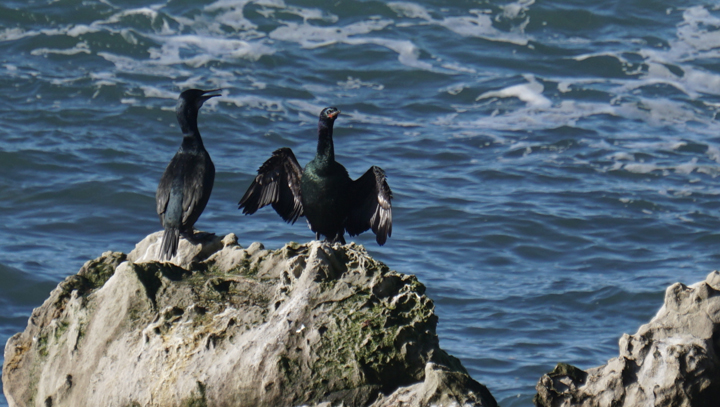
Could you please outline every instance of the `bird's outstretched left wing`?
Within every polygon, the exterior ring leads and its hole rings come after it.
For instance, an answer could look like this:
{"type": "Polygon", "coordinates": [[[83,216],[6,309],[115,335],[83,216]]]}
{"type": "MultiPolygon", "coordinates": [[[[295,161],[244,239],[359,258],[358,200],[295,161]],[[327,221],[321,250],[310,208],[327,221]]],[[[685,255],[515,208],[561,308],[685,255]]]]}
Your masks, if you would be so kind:
{"type": "Polygon", "coordinates": [[[353,182],[351,207],[349,216],[346,225],[346,230],[352,237],[370,229],[375,233],[377,243],[383,245],[392,233],[392,208],[391,201],[393,197],[384,172],[380,167],[372,166],[363,176],[353,182]]]}
{"type": "Polygon", "coordinates": [[[280,148],[259,168],[257,176],[240,201],[238,207],[245,214],[253,214],[260,208],[270,204],[281,217],[288,223],[294,223],[303,213],[300,184],[302,170],[290,148],[280,148]]]}

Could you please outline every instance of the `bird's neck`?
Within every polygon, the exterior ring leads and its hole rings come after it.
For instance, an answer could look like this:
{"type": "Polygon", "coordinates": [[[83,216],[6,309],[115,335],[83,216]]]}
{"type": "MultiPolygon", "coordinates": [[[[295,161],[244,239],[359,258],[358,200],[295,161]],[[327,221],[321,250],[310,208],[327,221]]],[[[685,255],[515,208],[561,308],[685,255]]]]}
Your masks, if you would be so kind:
{"type": "Polygon", "coordinates": [[[333,132],[332,124],[328,125],[329,124],[323,122],[319,122],[318,127],[318,134],[317,157],[318,158],[324,161],[334,161],[334,148],[332,136],[333,132]]]}
{"type": "Polygon", "coordinates": [[[190,133],[184,133],[183,141],[181,146],[183,150],[200,150],[205,149],[199,132],[196,132],[190,133]]]}
{"type": "Polygon", "coordinates": [[[182,144],[183,149],[194,149],[203,148],[203,144],[197,125],[197,112],[191,112],[188,114],[179,114],[177,118],[182,132],[184,136],[182,144]]]}

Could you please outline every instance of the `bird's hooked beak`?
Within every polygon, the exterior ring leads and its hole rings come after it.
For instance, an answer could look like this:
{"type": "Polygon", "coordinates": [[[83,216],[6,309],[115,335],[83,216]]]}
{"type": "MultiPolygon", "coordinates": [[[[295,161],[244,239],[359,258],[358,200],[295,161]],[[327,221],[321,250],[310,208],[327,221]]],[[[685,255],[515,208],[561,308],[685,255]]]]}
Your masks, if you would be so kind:
{"type": "Polygon", "coordinates": [[[337,110],[333,112],[328,114],[328,118],[334,119],[338,118],[336,117],[342,112],[339,110],[337,110]]]}
{"type": "Polygon", "coordinates": [[[221,94],[209,94],[212,93],[218,92],[224,90],[221,88],[217,88],[219,89],[207,90],[202,92],[202,97],[203,102],[213,97],[222,96],[221,94]]]}

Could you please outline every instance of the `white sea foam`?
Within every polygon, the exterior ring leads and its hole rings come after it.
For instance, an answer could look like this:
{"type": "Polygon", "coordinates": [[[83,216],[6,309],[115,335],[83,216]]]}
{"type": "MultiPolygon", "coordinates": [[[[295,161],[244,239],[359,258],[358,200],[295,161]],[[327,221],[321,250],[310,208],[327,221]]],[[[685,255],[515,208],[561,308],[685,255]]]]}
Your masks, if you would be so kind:
{"type": "Polygon", "coordinates": [[[451,62],[453,63],[445,63],[441,64],[442,68],[443,68],[461,73],[474,74],[478,73],[476,72],[478,71],[473,68],[468,67],[461,65],[462,64],[451,62]]]}
{"type": "MultiPolygon", "coordinates": [[[[416,122],[401,122],[393,117],[366,114],[356,111],[343,110],[342,113],[343,120],[348,123],[354,123],[381,124],[400,127],[418,127],[422,125],[416,122]]],[[[312,122],[316,121],[319,113],[325,106],[319,104],[297,99],[287,101],[288,105],[295,110],[299,111],[299,117],[302,122],[312,122]]]]}
{"type": "Polygon", "coordinates": [[[535,3],[535,0],[519,0],[519,1],[508,4],[500,7],[503,9],[503,17],[510,19],[515,19],[523,16],[530,6],[535,3]]]}
{"type": "MultiPolygon", "coordinates": [[[[118,11],[105,19],[95,21],[90,24],[80,24],[35,31],[25,31],[18,29],[6,30],[0,33],[0,41],[13,40],[40,35],[78,37],[102,31],[118,33],[130,44],[137,45],[139,35],[161,45],[148,50],[150,58],[145,60],[116,55],[108,51],[100,50],[97,55],[115,64],[118,71],[155,75],[181,76],[186,73],[176,68],[161,72],[157,72],[157,66],[169,66],[183,64],[192,67],[199,67],[215,61],[228,61],[236,59],[256,60],[263,56],[271,54],[276,51],[261,40],[248,41],[240,39],[227,38],[227,34],[218,29],[220,34],[211,34],[206,20],[190,20],[177,17],[187,25],[195,26],[199,29],[206,29],[205,33],[177,35],[164,17],[162,28],[157,32],[149,32],[141,33],[125,27],[114,28],[122,23],[125,18],[132,16],[145,16],[153,23],[160,17],[158,10],[164,5],[151,6],[118,11]],[[193,52],[183,52],[189,49],[193,52]]],[[[86,40],[69,49],[37,48],[31,51],[31,55],[64,54],[62,55],[92,54],[93,50],[86,40]]],[[[244,3],[240,1],[226,2],[217,3],[244,3]]]]}
{"type": "Polygon", "coordinates": [[[0,42],[9,41],[14,41],[25,37],[31,35],[26,31],[20,28],[6,28],[0,32],[0,42]]]}
{"type": "Polygon", "coordinates": [[[35,49],[31,51],[31,55],[46,55],[50,54],[69,55],[74,55],[82,53],[91,54],[89,46],[86,42],[80,42],[72,48],[66,49],[57,49],[41,48],[35,49]]]}
{"type": "Polygon", "coordinates": [[[624,148],[631,149],[635,149],[641,151],[662,151],[671,152],[676,151],[681,148],[687,145],[686,141],[674,140],[668,140],[664,141],[631,141],[623,144],[624,148]]]}
{"type": "Polygon", "coordinates": [[[287,7],[284,1],[282,0],[255,0],[254,2],[259,5],[270,7],[284,8],[287,7]]]}
{"type": "Polygon", "coordinates": [[[272,39],[298,43],[304,48],[310,49],[329,45],[340,42],[345,42],[353,36],[368,34],[373,31],[377,31],[382,30],[392,24],[392,20],[368,20],[341,27],[332,26],[326,27],[315,26],[306,23],[300,24],[292,22],[285,22],[283,26],[279,27],[272,31],[269,35],[272,39]]]}
{"type": "Polygon", "coordinates": [[[515,97],[526,103],[528,107],[537,108],[547,108],[552,105],[551,101],[542,95],[544,87],[541,83],[537,82],[533,76],[527,74],[526,79],[528,83],[511,86],[497,91],[492,91],[486,92],[478,96],[476,100],[480,100],[495,97],[500,98],[515,97]]]}
{"type": "Polygon", "coordinates": [[[608,57],[617,59],[620,62],[624,64],[628,63],[627,59],[622,56],[617,54],[613,52],[602,52],[600,53],[590,53],[578,55],[571,58],[577,61],[584,61],[592,58],[603,57],[608,57]]]}
{"type": "Polygon", "coordinates": [[[99,88],[102,86],[115,86],[118,80],[113,73],[109,72],[90,72],[89,75],[94,85],[99,88]]]}
{"type": "Polygon", "coordinates": [[[683,11],[683,22],[678,25],[677,32],[677,39],[670,41],[670,46],[668,50],[648,49],[642,49],[637,53],[645,59],[649,70],[642,77],[639,85],[628,84],[624,87],[629,90],[650,84],[663,83],[670,85],[687,94],[694,99],[698,98],[701,93],[720,95],[720,75],[692,66],[687,63],[699,59],[720,58],[720,18],[712,16],[704,6],[695,6],[683,11]],[[665,65],[673,65],[683,73],[679,76],[670,70],[665,65]]]}
{"type": "Polygon", "coordinates": [[[259,42],[251,42],[240,40],[188,34],[189,35],[161,36],[151,36],[151,38],[164,43],[160,49],[150,48],[150,58],[158,65],[170,65],[182,63],[195,67],[199,67],[211,61],[227,59],[243,59],[256,60],[265,55],[271,55],[275,50],[259,42]],[[194,49],[202,51],[189,58],[180,57],[180,50],[185,49],[194,49]]]}
{"type": "Polygon", "coordinates": [[[253,0],[219,0],[204,7],[204,11],[212,11],[232,9],[242,9],[249,3],[253,2],[253,0]]]}
{"type": "Polygon", "coordinates": [[[347,81],[337,82],[337,85],[344,89],[352,90],[350,89],[370,88],[376,90],[383,90],[385,85],[369,82],[365,82],[359,79],[348,76],[347,81]]]}
{"type": "Polygon", "coordinates": [[[164,6],[158,5],[154,6],[144,7],[126,10],[123,10],[113,15],[106,20],[98,22],[100,24],[107,24],[120,22],[122,18],[130,16],[139,15],[148,17],[153,22],[158,16],[157,10],[164,6]]]}
{"type": "MultiPolygon", "coordinates": [[[[53,36],[66,35],[72,37],[76,37],[91,33],[96,33],[105,30],[111,32],[119,32],[114,29],[106,26],[122,22],[123,17],[138,15],[143,15],[153,20],[159,15],[154,9],[145,7],[137,9],[124,10],[114,14],[106,19],[93,22],[89,25],[83,24],[70,25],[65,27],[53,29],[45,29],[37,31],[32,31],[24,32],[21,36],[13,39],[21,38],[25,36],[35,36],[40,35],[53,36]]],[[[2,36],[0,33],[0,40],[2,40],[2,36]]]]}
{"type": "Polygon", "coordinates": [[[622,152],[616,152],[607,156],[607,159],[614,161],[635,161],[635,157],[634,154],[626,152],[620,151],[622,152]]]}
{"type": "Polygon", "coordinates": [[[675,165],[674,169],[676,173],[688,175],[699,168],[699,166],[697,163],[697,158],[693,158],[688,162],[683,164],[675,165]]]}
{"type": "MultiPolygon", "coordinates": [[[[530,38],[523,31],[527,21],[517,26],[515,32],[506,32],[496,29],[493,25],[493,18],[483,10],[469,10],[470,15],[464,16],[451,16],[440,19],[433,18],[426,8],[417,4],[408,2],[392,2],[387,5],[400,16],[425,20],[428,23],[441,26],[461,36],[482,38],[491,41],[507,42],[526,46],[530,38]]],[[[529,6],[534,3],[534,0],[523,0],[506,5],[504,11],[509,19],[515,18],[529,6]]]]}
{"type": "Polygon", "coordinates": [[[204,7],[204,11],[209,12],[222,11],[222,13],[215,17],[215,21],[234,28],[237,30],[253,30],[258,27],[244,16],[244,7],[248,4],[252,2],[252,0],[220,0],[204,7]]]}
{"type": "MultiPolygon", "coordinates": [[[[605,109],[599,105],[583,105],[594,107],[583,113],[590,115],[605,113],[646,122],[652,126],[686,126],[692,123],[699,123],[707,126],[694,126],[692,132],[711,135],[720,130],[720,126],[710,118],[700,115],[683,101],[656,96],[642,97],[644,89],[655,89],[659,85],[671,87],[693,99],[700,99],[703,94],[720,95],[720,75],[691,64],[695,59],[720,58],[720,19],[709,13],[707,7],[697,6],[683,11],[683,21],[677,26],[677,39],[670,41],[669,49],[639,48],[636,54],[644,59],[644,64],[634,68],[636,76],[629,72],[627,79],[608,79],[598,78],[576,79],[558,79],[558,92],[567,93],[574,87],[591,89],[604,84],[615,84],[609,91],[616,96],[605,109]]],[[[494,117],[495,127],[502,128],[503,123],[514,129],[518,121],[526,125],[556,124],[563,112],[568,112],[565,123],[572,124],[582,116],[564,109],[551,108],[552,104],[542,93],[541,84],[529,83],[484,93],[477,100],[492,98],[517,97],[525,102],[533,117],[527,117],[528,111],[524,109],[494,117]]],[[[621,51],[607,51],[577,55],[572,59],[580,61],[601,57],[616,58],[620,64],[631,66],[625,54],[633,54],[625,48],[621,51]]],[[[710,109],[718,109],[711,102],[703,101],[710,109]]]]}
{"type": "Polygon", "coordinates": [[[621,164],[621,168],[629,172],[641,174],[647,174],[659,170],[663,169],[655,163],[628,163],[626,164],[621,164]]]}
{"type": "Polygon", "coordinates": [[[252,95],[231,95],[226,97],[216,98],[223,102],[231,103],[238,107],[247,107],[272,112],[280,112],[287,113],[287,109],[283,104],[288,102],[281,99],[269,98],[252,95]]]}
{"type": "Polygon", "coordinates": [[[162,76],[170,78],[173,78],[181,76],[191,76],[191,71],[174,67],[166,67],[162,70],[158,70],[157,66],[158,64],[149,63],[145,60],[137,60],[129,57],[118,55],[108,52],[98,52],[97,55],[114,64],[117,71],[121,72],[154,76],[162,76]]]}
{"type": "Polygon", "coordinates": [[[682,103],[667,99],[661,98],[642,98],[638,103],[624,103],[617,107],[623,117],[642,120],[654,126],[661,126],[671,124],[683,124],[698,119],[694,112],[690,110],[682,103]]]}
{"type": "Polygon", "coordinates": [[[712,145],[708,145],[708,148],[706,152],[706,155],[715,162],[720,164],[720,148],[718,148],[718,146],[711,144],[712,145]]]}
{"type": "Polygon", "coordinates": [[[504,114],[491,115],[469,120],[473,113],[469,112],[458,116],[458,118],[452,126],[454,128],[477,128],[516,131],[525,131],[537,129],[545,129],[563,126],[574,126],[578,120],[596,115],[605,115],[618,116],[617,107],[602,103],[577,102],[572,100],[568,100],[546,108],[526,107],[504,114]]]}
{"type": "Polygon", "coordinates": [[[441,92],[445,92],[452,95],[456,95],[463,91],[466,87],[466,83],[459,83],[455,84],[439,90],[441,92]]]}
{"type": "Polygon", "coordinates": [[[73,37],[77,37],[85,34],[99,32],[100,30],[99,28],[81,24],[73,26],[66,31],[66,35],[73,37]]]}
{"type": "MultiPolygon", "coordinates": [[[[581,88],[581,89],[587,86],[597,84],[602,84],[610,82],[610,83],[614,83],[614,81],[609,81],[606,79],[590,78],[585,79],[560,80],[557,84],[558,91],[562,93],[566,93],[570,91],[572,87],[581,88]]],[[[616,82],[619,83],[619,81],[616,82]]]]}
{"type": "Polygon", "coordinates": [[[683,77],[685,82],[695,93],[704,93],[716,95],[720,95],[720,75],[692,68],[687,69],[687,67],[683,77]]]}
{"type": "MultiPolygon", "coordinates": [[[[640,174],[659,173],[665,177],[673,173],[687,176],[695,172],[702,173],[712,176],[717,176],[720,172],[717,166],[704,164],[700,164],[697,157],[693,157],[689,161],[677,164],[663,165],[658,162],[652,162],[636,161],[634,155],[623,151],[621,151],[608,155],[606,158],[614,163],[603,170],[612,171],[623,170],[628,172],[640,174]]],[[[688,196],[692,193],[688,191],[659,191],[660,194],[665,194],[672,193],[673,196],[688,196]]],[[[624,149],[638,147],[632,143],[614,147],[624,149]]],[[[640,148],[639,151],[650,151],[655,150],[652,148],[645,149],[640,148]]],[[[697,183],[697,180],[689,180],[690,183],[697,183]]]]}
{"type": "MultiPolygon", "coordinates": [[[[286,101],[287,105],[288,105],[294,110],[298,111],[298,118],[302,122],[312,122],[316,121],[319,113],[325,106],[316,103],[312,103],[308,101],[304,100],[296,99],[291,99],[286,101]]],[[[342,113],[345,115],[345,112],[342,113]]]]}
{"type": "Polygon", "coordinates": [[[177,99],[179,95],[177,92],[172,92],[167,90],[152,86],[141,86],[141,90],[142,90],[145,97],[150,98],[177,99]]]}
{"type": "Polygon", "coordinates": [[[345,115],[349,122],[353,122],[377,125],[378,124],[382,124],[388,126],[392,126],[408,128],[418,127],[422,127],[425,125],[414,121],[399,121],[394,117],[367,114],[354,110],[352,111],[343,111],[343,115],[345,115]]]}
{"type": "Polygon", "coordinates": [[[293,14],[299,16],[303,18],[304,22],[308,22],[310,20],[320,20],[331,23],[335,23],[339,20],[338,16],[333,14],[329,14],[320,9],[311,9],[296,7],[288,7],[283,9],[283,13],[293,14]]]}
{"type": "Polygon", "coordinates": [[[277,28],[269,34],[272,39],[299,43],[302,47],[311,49],[331,45],[337,43],[342,43],[350,45],[362,45],[371,44],[380,46],[390,49],[398,54],[398,59],[402,64],[420,69],[433,70],[433,64],[419,60],[419,50],[410,40],[397,40],[378,37],[365,37],[361,35],[384,29],[393,23],[391,20],[378,19],[359,22],[340,27],[335,26],[323,27],[312,25],[306,23],[300,24],[286,21],[284,26],[277,28]]]}
{"type": "Polygon", "coordinates": [[[433,70],[433,64],[419,60],[420,50],[410,40],[396,40],[381,38],[354,38],[348,38],[343,41],[344,43],[352,45],[373,44],[385,47],[397,53],[398,55],[398,61],[404,65],[424,70],[433,70]]]}
{"type": "Polygon", "coordinates": [[[717,57],[720,53],[720,19],[710,14],[708,10],[702,6],[693,6],[684,11],[683,16],[684,22],[678,27],[678,41],[671,43],[671,52],[689,59],[693,59],[703,54],[703,58],[712,57],[717,57]]]}
{"type": "Polygon", "coordinates": [[[400,16],[411,18],[418,18],[430,21],[434,19],[432,17],[425,7],[415,3],[409,2],[389,2],[387,5],[400,16]]]}

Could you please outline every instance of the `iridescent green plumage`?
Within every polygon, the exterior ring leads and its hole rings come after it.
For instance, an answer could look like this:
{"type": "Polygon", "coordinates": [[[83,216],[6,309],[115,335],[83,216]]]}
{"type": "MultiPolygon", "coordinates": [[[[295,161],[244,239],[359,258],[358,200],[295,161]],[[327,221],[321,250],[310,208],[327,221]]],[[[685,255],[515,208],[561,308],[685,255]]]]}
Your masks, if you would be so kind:
{"type": "Polygon", "coordinates": [[[245,214],[255,213],[259,208],[271,204],[285,221],[292,223],[300,216],[305,216],[311,229],[316,233],[316,237],[325,236],[326,241],[345,243],[344,234],[346,230],[352,237],[372,228],[378,244],[383,245],[392,232],[392,194],[382,169],[373,166],[358,180],[353,181],[344,167],[335,161],[333,139],[333,124],[340,112],[337,108],[329,107],[321,112],[318,124],[318,143],[316,157],[301,170],[290,148],[282,148],[274,152],[272,157],[261,166],[255,179],[238,204],[245,214]]]}

